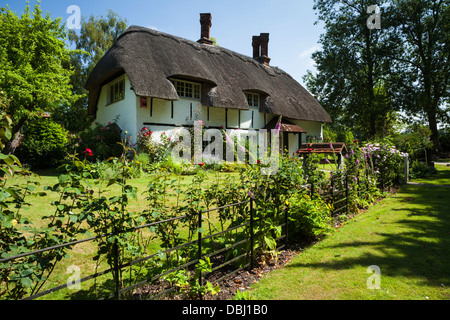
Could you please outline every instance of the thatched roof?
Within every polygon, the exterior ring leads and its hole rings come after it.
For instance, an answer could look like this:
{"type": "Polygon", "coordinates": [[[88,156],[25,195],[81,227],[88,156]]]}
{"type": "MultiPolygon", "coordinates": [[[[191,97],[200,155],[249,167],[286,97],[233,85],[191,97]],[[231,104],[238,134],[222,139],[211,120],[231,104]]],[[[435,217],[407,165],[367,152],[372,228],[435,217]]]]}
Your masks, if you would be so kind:
{"type": "Polygon", "coordinates": [[[131,26],[124,32],[94,68],[85,86],[89,91],[89,112],[95,115],[101,87],[116,76],[126,73],[130,79],[133,89],[138,96],[152,97],[170,100],[178,100],[179,98],[173,85],[168,79],[172,77],[203,82],[202,95],[202,104],[207,106],[237,109],[249,109],[244,91],[251,91],[260,93],[262,100],[260,111],[293,119],[323,122],[331,122],[329,115],[311,94],[289,75],[280,69],[260,63],[254,59],[217,46],[198,43],[154,30],[136,26],[131,26]]]}

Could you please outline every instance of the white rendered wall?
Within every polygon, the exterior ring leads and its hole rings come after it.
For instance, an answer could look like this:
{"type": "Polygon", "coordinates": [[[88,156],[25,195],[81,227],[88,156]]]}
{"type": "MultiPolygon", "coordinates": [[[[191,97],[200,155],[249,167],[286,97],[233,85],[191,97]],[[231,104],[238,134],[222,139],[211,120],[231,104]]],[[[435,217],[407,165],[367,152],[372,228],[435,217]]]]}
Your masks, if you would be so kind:
{"type": "Polygon", "coordinates": [[[306,143],[307,136],[308,137],[316,137],[317,140],[322,139],[323,135],[322,128],[322,123],[318,122],[309,121],[293,120],[289,120],[307,131],[307,134],[303,133],[302,136],[302,143],[306,143]]]}
{"type": "Polygon", "coordinates": [[[134,135],[137,129],[136,126],[136,96],[133,90],[131,90],[131,85],[128,77],[125,73],[125,75],[102,87],[98,102],[98,107],[96,121],[97,122],[105,126],[108,122],[113,122],[118,117],[117,123],[122,130],[134,135]],[[109,90],[109,85],[125,77],[125,90],[124,99],[112,104],[107,105],[107,101],[109,90]]]}

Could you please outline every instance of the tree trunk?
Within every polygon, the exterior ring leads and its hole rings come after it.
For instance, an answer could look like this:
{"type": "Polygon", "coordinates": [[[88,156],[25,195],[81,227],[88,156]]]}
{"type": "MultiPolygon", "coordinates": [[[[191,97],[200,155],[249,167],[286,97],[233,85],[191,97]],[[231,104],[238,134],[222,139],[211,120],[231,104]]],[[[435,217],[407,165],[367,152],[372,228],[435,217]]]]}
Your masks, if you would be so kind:
{"type": "Polygon", "coordinates": [[[374,63],[372,55],[371,41],[370,34],[368,28],[365,32],[366,57],[367,61],[366,61],[368,69],[367,76],[367,87],[366,85],[368,102],[367,109],[369,117],[369,132],[370,138],[375,138],[377,132],[376,123],[376,116],[378,112],[374,107],[374,63]]]}
{"type": "Polygon", "coordinates": [[[442,148],[439,139],[439,134],[437,124],[436,116],[436,112],[431,111],[433,110],[428,110],[427,113],[428,117],[429,127],[431,131],[431,137],[433,144],[433,152],[441,152],[442,148]]]}

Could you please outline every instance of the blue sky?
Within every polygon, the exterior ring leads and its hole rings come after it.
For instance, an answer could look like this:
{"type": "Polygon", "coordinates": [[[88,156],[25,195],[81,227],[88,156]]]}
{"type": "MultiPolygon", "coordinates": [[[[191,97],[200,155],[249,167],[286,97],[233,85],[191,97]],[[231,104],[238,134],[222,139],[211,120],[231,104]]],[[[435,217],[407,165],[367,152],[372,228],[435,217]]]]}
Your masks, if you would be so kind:
{"type": "MultiPolygon", "coordinates": [[[[67,13],[67,8],[72,5],[76,5],[80,8],[82,16],[105,16],[109,8],[128,20],[128,25],[137,25],[152,28],[197,42],[200,36],[199,13],[212,13],[212,19],[211,36],[217,39],[219,45],[226,48],[248,56],[252,55],[251,39],[253,35],[258,35],[262,33],[270,33],[269,56],[272,60],[271,65],[281,68],[303,85],[302,77],[309,70],[315,71],[314,64],[311,58],[311,53],[320,48],[318,42],[320,35],[323,31],[323,23],[313,25],[317,19],[313,8],[314,0],[252,0],[248,1],[222,0],[193,0],[189,1],[175,0],[156,1],[122,0],[96,1],[92,0],[41,0],[41,7],[44,12],[49,12],[53,18],[62,17],[64,23],[72,14],[67,13]]],[[[1,7],[8,5],[20,15],[25,8],[26,0],[0,0],[1,7]]],[[[30,5],[34,6],[37,0],[29,0],[30,5]]]]}

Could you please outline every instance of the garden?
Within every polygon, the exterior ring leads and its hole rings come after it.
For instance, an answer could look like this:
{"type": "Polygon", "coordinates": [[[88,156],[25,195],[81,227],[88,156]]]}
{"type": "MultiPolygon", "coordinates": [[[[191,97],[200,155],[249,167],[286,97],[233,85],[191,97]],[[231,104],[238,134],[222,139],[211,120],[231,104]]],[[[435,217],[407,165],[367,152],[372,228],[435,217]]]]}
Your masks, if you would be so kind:
{"type": "Polygon", "coordinates": [[[144,127],[134,141],[112,120],[108,123],[94,123],[88,108],[90,97],[85,85],[95,65],[127,28],[128,21],[111,10],[103,17],[86,16],[81,19],[80,32],[67,28],[62,19],[44,13],[38,2],[32,10],[28,3],[20,16],[8,6],[0,8],[0,231],[0,300],[145,299],[320,299],[448,299],[448,200],[449,169],[433,162],[449,162],[450,138],[448,107],[449,52],[446,38],[448,3],[440,1],[387,1],[383,15],[383,28],[375,31],[366,24],[368,3],[329,2],[316,0],[314,7],[318,21],[326,21],[325,29],[319,40],[322,48],[311,55],[320,73],[308,71],[304,78],[306,86],[334,121],[323,126],[323,141],[307,136],[309,142],[344,142],[347,148],[343,167],[337,168],[335,157],[315,153],[279,154],[279,171],[270,175],[261,175],[261,169],[267,166],[265,160],[215,163],[208,158],[182,163],[173,158],[170,151],[178,141],[165,134],[157,141],[151,128],[144,127]],[[366,269],[375,260],[382,272],[382,290],[370,291],[365,286],[366,269]],[[414,182],[396,188],[409,178],[414,182]],[[262,274],[281,267],[262,279],[262,274]]]}
{"type": "MultiPolygon", "coordinates": [[[[54,160],[58,168],[30,169],[15,156],[2,154],[1,221],[0,295],[2,299],[216,299],[220,297],[222,283],[240,273],[274,263],[292,243],[312,243],[334,233],[335,227],[386,195],[404,179],[404,155],[391,145],[376,143],[360,144],[356,139],[350,143],[343,170],[337,170],[332,160],[314,152],[303,156],[280,154],[280,168],[275,175],[261,175],[260,170],[263,165],[259,160],[256,164],[176,164],[167,152],[173,144],[170,137],[163,137],[161,142],[154,141],[150,128],[143,128],[135,144],[126,135],[122,140],[120,131],[113,122],[105,125],[97,124],[78,137],[70,136],[64,145],[71,152],[54,160]]],[[[8,135],[8,117],[4,115],[5,135],[8,135]]],[[[236,291],[237,297],[246,298],[242,292],[236,291]]]]}

